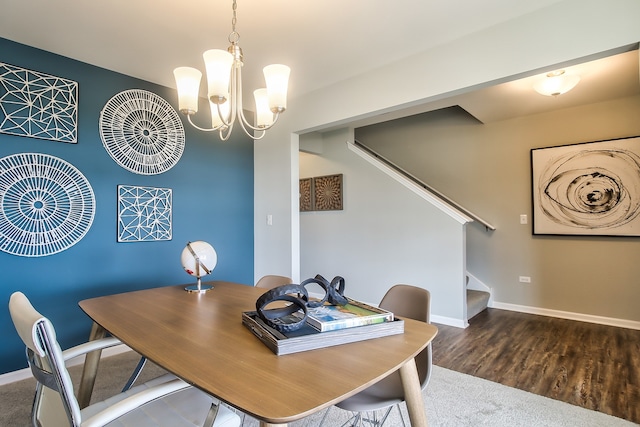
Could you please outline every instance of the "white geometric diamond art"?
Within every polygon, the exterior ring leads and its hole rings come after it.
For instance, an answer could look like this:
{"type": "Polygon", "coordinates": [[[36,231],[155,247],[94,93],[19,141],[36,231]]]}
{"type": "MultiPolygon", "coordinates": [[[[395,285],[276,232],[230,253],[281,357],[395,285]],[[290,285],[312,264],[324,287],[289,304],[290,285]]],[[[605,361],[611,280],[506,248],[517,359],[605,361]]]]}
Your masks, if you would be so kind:
{"type": "Polygon", "coordinates": [[[165,188],[144,187],[136,186],[118,185],[118,242],[162,241],[172,239],[172,190],[165,188]]]}
{"type": "Polygon", "coordinates": [[[124,168],[136,174],[151,175],[163,173],[173,167],[179,160],[183,154],[185,143],[185,135],[181,120],[169,103],[156,94],[142,90],[134,89],[124,91],[117,94],[109,100],[101,112],[99,123],[100,134],[104,147],[114,161],[124,168]]]}
{"type": "Polygon", "coordinates": [[[78,83],[70,80],[0,62],[0,133],[16,135],[70,143],[77,143],[77,115],[78,83]]]}
{"type": "Polygon", "coordinates": [[[21,153],[0,158],[0,250],[15,255],[27,257],[39,257],[55,254],[69,248],[81,240],[88,231],[93,221],[95,212],[95,199],[93,191],[86,177],[73,166],[65,161],[52,156],[38,153],[21,153]]]}

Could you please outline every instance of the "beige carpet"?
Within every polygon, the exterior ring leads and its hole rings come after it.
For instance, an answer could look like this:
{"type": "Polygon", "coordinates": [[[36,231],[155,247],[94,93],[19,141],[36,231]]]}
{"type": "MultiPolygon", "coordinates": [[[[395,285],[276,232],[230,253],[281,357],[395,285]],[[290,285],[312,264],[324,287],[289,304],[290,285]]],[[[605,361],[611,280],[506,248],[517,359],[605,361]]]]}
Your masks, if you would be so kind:
{"type": "MultiPolygon", "coordinates": [[[[627,421],[481,379],[435,366],[428,389],[423,393],[430,427],[495,426],[528,427],[627,427],[636,425],[627,421]]],[[[30,407],[34,392],[34,381],[29,379],[0,387],[0,427],[20,427],[29,425],[30,407]]],[[[103,359],[94,390],[93,400],[98,401],[120,390],[139,358],[131,352],[103,359]]],[[[349,418],[349,413],[333,407],[325,423],[329,427],[339,426],[349,418]]],[[[309,427],[318,425],[324,411],[291,424],[294,427],[309,427]]],[[[141,382],[156,376],[163,371],[155,366],[147,366],[140,377],[141,382]]],[[[395,409],[385,425],[391,427],[402,426],[398,413],[395,409]]],[[[79,379],[80,367],[72,367],[70,371],[75,382],[79,379]]],[[[247,417],[244,425],[252,427],[259,425],[257,421],[247,417]]],[[[403,407],[404,419],[409,420],[403,407]]]]}

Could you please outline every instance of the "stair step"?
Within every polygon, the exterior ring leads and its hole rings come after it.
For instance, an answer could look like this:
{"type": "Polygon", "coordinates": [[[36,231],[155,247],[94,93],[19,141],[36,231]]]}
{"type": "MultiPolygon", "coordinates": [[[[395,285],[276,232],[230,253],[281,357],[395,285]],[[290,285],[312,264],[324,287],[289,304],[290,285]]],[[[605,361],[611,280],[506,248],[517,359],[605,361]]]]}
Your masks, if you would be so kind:
{"type": "Polygon", "coordinates": [[[478,314],[487,308],[490,295],[488,292],[467,289],[467,319],[470,319],[478,314]]]}

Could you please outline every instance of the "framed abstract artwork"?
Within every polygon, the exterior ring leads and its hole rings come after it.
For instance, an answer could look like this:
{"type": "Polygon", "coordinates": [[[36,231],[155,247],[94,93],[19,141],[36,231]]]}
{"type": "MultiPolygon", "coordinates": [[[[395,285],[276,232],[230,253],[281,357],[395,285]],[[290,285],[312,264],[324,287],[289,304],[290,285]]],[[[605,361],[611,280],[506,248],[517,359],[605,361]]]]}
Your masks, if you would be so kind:
{"type": "Polygon", "coordinates": [[[533,214],[533,234],[607,236],[640,236],[640,137],[627,138],[593,142],[531,150],[533,214]]]}
{"type": "Polygon", "coordinates": [[[339,210],[343,209],[343,174],[334,174],[336,175],[331,175],[316,177],[313,178],[313,209],[317,211],[339,210]]]}
{"type": "Polygon", "coordinates": [[[118,242],[136,242],[172,240],[172,190],[168,188],[162,188],[122,185],[118,185],[118,242]]]}
{"type": "Polygon", "coordinates": [[[96,205],[94,192],[87,178],[74,166],[62,159],[42,153],[18,153],[0,159],[0,250],[14,255],[26,257],[41,257],[56,254],[69,248],[81,240],[90,229],[95,215],[96,205]]]}
{"type": "Polygon", "coordinates": [[[181,120],[171,105],[161,97],[149,91],[134,89],[121,92],[111,98],[100,113],[99,126],[100,135],[105,149],[115,162],[125,169],[137,174],[146,175],[154,175],[163,173],[175,166],[182,156],[185,146],[185,135],[181,120]]]}
{"type": "Polygon", "coordinates": [[[314,207],[313,206],[313,178],[305,178],[299,180],[299,210],[302,212],[312,211],[314,207]]]}
{"type": "Polygon", "coordinates": [[[71,80],[24,68],[0,62],[0,133],[36,138],[68,143],[77,143],[78,87],[78,83],[71,80]]]}

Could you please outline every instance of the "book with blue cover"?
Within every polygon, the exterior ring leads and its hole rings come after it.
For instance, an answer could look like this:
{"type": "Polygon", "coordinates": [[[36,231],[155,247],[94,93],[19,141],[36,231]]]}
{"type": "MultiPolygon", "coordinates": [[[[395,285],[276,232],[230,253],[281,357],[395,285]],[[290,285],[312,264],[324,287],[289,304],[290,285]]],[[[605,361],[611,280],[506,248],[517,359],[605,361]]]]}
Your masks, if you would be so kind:
{"type": "Polygon", "coordinates": [[[343,306],[327,304],[314,308],[309,308],[308,313],[307,323],[318,331],[322,332],[355,327],[387,322],[393,321],[395,316],[391,312],[348,298],[348,304],[343,306]]]}

